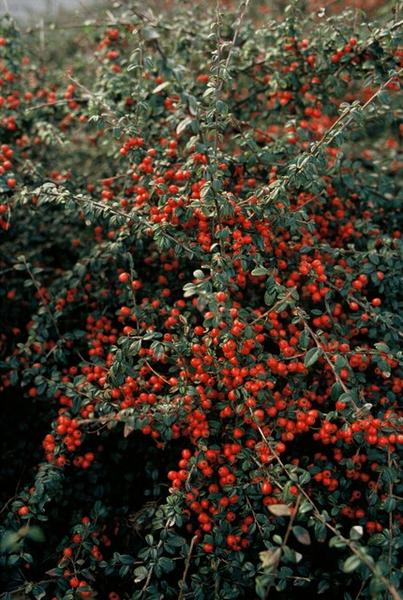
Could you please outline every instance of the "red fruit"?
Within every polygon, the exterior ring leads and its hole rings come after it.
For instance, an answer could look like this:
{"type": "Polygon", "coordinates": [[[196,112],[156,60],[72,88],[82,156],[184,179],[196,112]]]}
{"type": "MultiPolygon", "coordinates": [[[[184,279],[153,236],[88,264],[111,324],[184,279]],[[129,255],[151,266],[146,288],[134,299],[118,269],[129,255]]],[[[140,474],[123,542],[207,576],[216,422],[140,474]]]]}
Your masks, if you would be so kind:
{"type": "Polygon", "coordinates": [[[265,414],[263,410],[262,409],[258,409],[254,411],[254,417],[259,421],[263,421],[265,414]]]}
{"type": "Polygon", "coordinates": [[[261,488],[262,494],[267,495],[271,494],[272,490],[272,486],[270,482],[266,481],[261,484],[261,488]]]}
{"type": "Polygon", "coordinates": [[[129,273],[125,272],[124,272],[120,274],[118,278],[121,283],[123,283],[127,282],[130,278],[130,277],[129,273]]]}

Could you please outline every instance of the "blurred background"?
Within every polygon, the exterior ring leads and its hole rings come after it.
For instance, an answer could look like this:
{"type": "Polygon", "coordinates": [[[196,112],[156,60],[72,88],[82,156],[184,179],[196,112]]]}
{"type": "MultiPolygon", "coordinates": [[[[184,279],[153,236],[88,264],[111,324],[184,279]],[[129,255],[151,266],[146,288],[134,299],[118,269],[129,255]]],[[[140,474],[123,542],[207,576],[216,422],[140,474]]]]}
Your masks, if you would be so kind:
{"type": "MultiPolygon", "coordinates": [[[[92,7],[92,16],[96,16],[100,9],[110,7],[114,4],[114,0],[0,0],[0,15],[7,11],[19,19],[31,21],[43,17],[48,21],[67,13],[88,14],[88,9],[92,7]]],[[[390,13],[393,8],[400,4],[400,0],[300,0],[301,5],[308,9],[315,10],[325,8],[327,13],[338,12],[349,7],[370,12],[374,9],[383,13],[390,13]]],[[[165,10],[171,7],[185,4],[190,5],[216,4],[214,0],[139,0],[138,5],[145,7],[151,7],[155,10],[165,10]]],[[[267,12],[281,13],[287,4],[287,0],[257,0],[254,4],[266,8],[267,12]]],[[[224,10],[238,5],[240,0],[220,0],[220,4],[224,10]]],[[[123,0],[123,4],[129,3],[128,0],[123,0]]]]}
{"type": "Polygon", "coordinates": [[[66,10],[73,11],[78,11],[89,6],[91,4],[93,4],[93,0],[0,0],[0,14],[4,12],[9,12],[15,17],[22,19],[29,19],[35,17],[39,17],[46,16],[46,18],[54,18],[66,10]]]}

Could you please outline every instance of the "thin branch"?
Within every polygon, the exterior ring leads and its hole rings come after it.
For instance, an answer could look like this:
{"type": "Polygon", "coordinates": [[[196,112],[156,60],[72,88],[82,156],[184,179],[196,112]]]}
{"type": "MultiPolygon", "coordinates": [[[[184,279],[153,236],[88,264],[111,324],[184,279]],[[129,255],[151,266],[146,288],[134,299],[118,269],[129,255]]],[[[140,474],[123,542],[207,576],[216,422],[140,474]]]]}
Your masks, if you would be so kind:
{"type": "Polygon", "coordinates": [[[183,600],[185,591],[185,585],[186,579],[190,565],[191,558],[195,543],[197,542],[197,536],[194,536],[191,541],[189,549],[189,551],[186,558],[185,567],[181,581],[179,583],[179,587],[180,591],[178,596],[178,600],[183,600]]]}
{"type": "Polygon", "coordinates": [[[299,483],[290,478],[290,474],[286,466],[263,431],[255,418],[251,408],[250,412],[260,434],[283,471],[304,497],[313,509],[314,517],[328,529],[342,542],[348,547],[353,554],[359,558],[361,562],[365,564],[372,573],[374,577],[381,581],[390,594],[393,600],[402,600],[400,594],[396,588],[382,573],[377,565],[353,542],[345,537],[323,517],[319,509],[309,495],[299,483]]]}
{"type": "MultiPolygon", "coordinates": [[[[300,309],[296,308],[294,311],[297,316],[298,316],[311,337],[315,343],[318,349],[320,349],[323,354],[323,356],[331,369],[337,382],[345,393],[350,393],[350,391],[340,376],[337,372],[334,365],[330,359],[328,353],[324,348],[319,338],[309,325],[307,321],[304,317],[300,309]]],[[[360,410],[352,397],[351,398],[351,403],[356,411],[360,410]]]]}
{"type": "Polygon", "coordinates": [[[156,371],[146,359],[144,362],[145,366],[146,364],[150,370],[159,378],[165,383],[170,386],[171,385],[168,380],[156,371]]]}
{"type": "Polygon", "coordinates": [[[60,339],[61,334],[56,320],[49,306],[46,302],[42,295],[41,288],[37,280],[31,270],[29,265],[26,260],[25,256],[21,258],[24,265],[28,274],[30,277],[38,293],[38,297],[45,309],[49,317],[55,328],[56,332],[60,339]]]}
{"type": "MultiPolygon", "coordinates": [[[[300,503],[302,498],[301,492],[298,496],[289,521],[285,535],[284,535],[282,543],[280,547],[281,555],[280,553],[280,558],[283,551],[286,545],[287,545],[288,539],[291,533],[293,525],[297,516],[300,503]]],[[[266,599],[268,598],[274,582],[271,582],[266,592],[266,599]]],[[[272,574],[274,578],[278,570],[280,560],[276,564],[272,574]]]]}

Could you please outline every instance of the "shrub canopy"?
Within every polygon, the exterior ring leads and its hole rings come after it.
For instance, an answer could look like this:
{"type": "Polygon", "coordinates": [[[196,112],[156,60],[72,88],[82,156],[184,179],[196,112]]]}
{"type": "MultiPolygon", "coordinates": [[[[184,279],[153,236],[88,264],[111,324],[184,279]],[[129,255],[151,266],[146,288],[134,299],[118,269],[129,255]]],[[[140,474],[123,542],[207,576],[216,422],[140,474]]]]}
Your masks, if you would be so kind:
{"type": "Polygon", "coordinates": [[[398,217],[400,24],[397,18],[371,25],[355,11],[329,17],[323,8],[310,15],[294,2],[278,20],[244,2],[235,10],[210,10],[206,5],[156,14],[147,9],[117,9],[98,22],[21,31],[5,16],[0,25],[0,221],[2,241],[0,261],[2,455],[0,583],[7,599],[16,588],[35,599],[107,598],[224,600],[250,598],[398,598],[402,487],[399,480],[401,362],[400,237],[398,217]]]}

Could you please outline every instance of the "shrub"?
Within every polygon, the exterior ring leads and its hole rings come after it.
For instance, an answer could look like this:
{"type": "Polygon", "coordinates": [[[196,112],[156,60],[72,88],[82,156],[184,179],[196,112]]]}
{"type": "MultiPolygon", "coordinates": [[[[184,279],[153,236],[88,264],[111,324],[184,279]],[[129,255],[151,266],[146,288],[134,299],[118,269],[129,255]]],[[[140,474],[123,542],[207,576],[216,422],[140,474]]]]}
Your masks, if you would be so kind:
{"type": "Polygon", "coordinates": [[[5,16],[0,39],[1,83],[0,223],[2,228],[1,281],[1,373],[3,457],[1,575],[5,599],[18,589],[31,598],[235,599],[242,598],[398,598],[402,487],[399,481],[399,394],[402,385],[400,352],[398,179],[399,153],[398,91],[401,59],[397,21],[371,26],[352,13],[327,17],[324,11],[309,16],[293,3],[279,20],[251,11],[247,0],[235,11],[210,11],[206,6],[176,9],[169,18],[146,10],[117,8],[108,23],[90,22],[71,29],[20,32],[5,16]]]}

